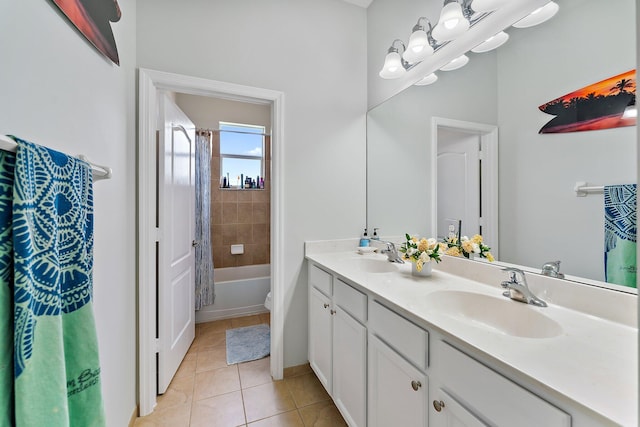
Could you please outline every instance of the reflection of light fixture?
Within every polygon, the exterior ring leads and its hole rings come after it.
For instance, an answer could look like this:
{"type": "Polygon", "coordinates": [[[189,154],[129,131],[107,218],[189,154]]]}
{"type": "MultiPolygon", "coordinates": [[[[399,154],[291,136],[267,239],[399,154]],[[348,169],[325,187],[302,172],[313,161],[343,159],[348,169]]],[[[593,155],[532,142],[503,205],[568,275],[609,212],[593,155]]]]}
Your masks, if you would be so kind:
{"type": "Polygon", "coordinates": [[[433,54],[434,50],[432,46],[435,42],[431,37],[432,26],[426,17],[421,17],[413,28],[407,47],[403,54],[403,57],[408,63],[413,64],[422,61],[432,54],[433,54]],[[428,27],[428,32],[426,26],[420,23],[425,20],[428,27]]]}
{"type": "Polygon", "coordinates": [[[440,70],[445,71],[450,71],[458,69],[462,67],[468,63],[469,62],[469,58],[465,55],[461,55],[448,63],[444,66],[440,68],[440,70]]]}
{"type": "Polygon", "coordinates": [[[433,37],[439,42],[449,41],[455,39],[466,31],[467,31],[470,26],[469,20],[464,15],[461,5],[455,0],[445,0],[445,4],[441,12],[439,21],[432,32],[433,37]]]}
{"type": "Polygon", "coordinates": [[[471,7],[474,12],[489,12],[497,9],[507,3],[507,0],[473,0],[471,7]]]}
{"type": "Polygon", "coordinates": [[[400,55],[399,51],[399,47],[395,47],[398,41],[404,53],[405,47],[402,41],[396,38],[388,50],[382,70],[379,72],[379,76],[386,79],[394,79],[400,77],[406,73],[405,62],[400,55]]]}
{"type": "Polygon", "coordinates": [[[438,76],[434,73],[431,73],[423,78],[414,85],[419,86],[424,86],[429,85],[436,82],[438,80],[438,76]]]}
{"type": "Polygon", "coordinates": [[[542,7],[537,9],[527,16],[523,18],[514,24],[513,23],[513,27],[520,28],[525,28],[537,25],[546,21],[552,17],[558,12],[559,8],[558,4],[552,1],[551,1],[542,7]]]}
{"type": "Polygon", "coordinates": [[[490,51],[499,47],[505,43],[509,39],[509,35],[503,31],[502,31],[486,40],[471,50],[472,52],[477,53],[481,53],[490,51]]]}
{"type": "Polygon", "coordinates": [[[627,106],[622,116],[622,118],[633,118],[637,117],[637,109],[635,104],[633,105],[631,105],[627,106]]]}

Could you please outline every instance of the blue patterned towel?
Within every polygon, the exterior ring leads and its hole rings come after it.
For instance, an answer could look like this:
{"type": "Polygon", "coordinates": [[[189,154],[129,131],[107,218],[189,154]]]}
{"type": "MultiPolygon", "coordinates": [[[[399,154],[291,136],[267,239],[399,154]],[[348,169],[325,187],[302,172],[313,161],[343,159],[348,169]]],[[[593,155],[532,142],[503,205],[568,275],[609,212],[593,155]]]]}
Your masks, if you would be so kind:
{"type": "Polygon", "coordinates": [[[636,288],[636,276],[637,264],[636,257],[637,215],[636,208],[637,192],[635,183],[634,184],[604,186],[605,230],[605,278],[607,282],[636,288]]]}
{"type": "Polygon", "coordinates": [[[18,143],[13,191],[14,340],[15,410],[16,426],[56,426],[100,427],[106,425],[101,392],[100,369],[92,299],[93,237],[93,208],[92,173],[89,165],[78,159],[16,138],[18,143]]]}
{"type": "Polygon", "coordinates": [[[13,184],[15,161],[15,154],[6,152],[0,150],[0,328],[1,332],[0,337],[0,426],[11,426],[15,424],[13,412],[14,407],[13,390],[14,379],[13,362],[13,255],[12,228],[12,210],[13,184]]]}

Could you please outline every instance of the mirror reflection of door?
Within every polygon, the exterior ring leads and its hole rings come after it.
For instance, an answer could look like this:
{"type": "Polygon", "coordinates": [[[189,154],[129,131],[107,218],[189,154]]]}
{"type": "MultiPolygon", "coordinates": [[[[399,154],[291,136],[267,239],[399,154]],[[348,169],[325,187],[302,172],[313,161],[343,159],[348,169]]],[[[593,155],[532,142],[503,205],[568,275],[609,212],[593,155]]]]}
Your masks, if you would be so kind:
{"type": "Polygon", "coordinates": [[[461,230],[456,230],[461,236],[466,235],[470,237],[476,234],[482,234],[481,217],[481,174],[480,159],[481,139],[479,134],[466,132],[447,128],[438,128],[437,177],[437,230],[438,238],[441,239],[449,234],[449,226],[461,220],[461,230]]]}

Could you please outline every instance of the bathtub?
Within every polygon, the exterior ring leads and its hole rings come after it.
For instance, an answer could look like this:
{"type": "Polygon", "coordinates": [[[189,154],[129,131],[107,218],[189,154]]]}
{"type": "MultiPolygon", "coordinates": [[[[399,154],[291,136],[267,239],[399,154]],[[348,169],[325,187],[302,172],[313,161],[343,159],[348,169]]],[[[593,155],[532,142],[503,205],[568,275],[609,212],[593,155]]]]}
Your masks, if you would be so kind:
{"type": "Polygon", "coordinates": [[[268,312],[264,305],[266,296],[270,290],[270,264],[237,267],[219,268],[214,268],[215,289],[214,287],[215,297],[214,304],[203,307],[196,313],[196,323],[208,322],[215,320],[268,312]]]}

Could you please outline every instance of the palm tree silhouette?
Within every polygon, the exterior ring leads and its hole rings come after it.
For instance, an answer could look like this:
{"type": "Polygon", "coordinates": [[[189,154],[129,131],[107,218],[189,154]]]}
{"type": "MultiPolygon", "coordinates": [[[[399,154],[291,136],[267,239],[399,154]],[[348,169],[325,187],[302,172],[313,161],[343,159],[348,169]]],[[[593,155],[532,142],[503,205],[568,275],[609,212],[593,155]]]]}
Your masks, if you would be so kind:
{"type": "Polygon", "coordinates": [[[635,90],[635,83],[633,79],[627,79],[623,78],[614,85],[615,86],[610,89],[611,92],[616,91],[620,94],[624,93],[628,93],[626,89],[629,88],[634,88],[635,90]]]}

